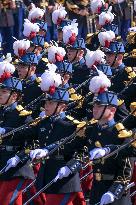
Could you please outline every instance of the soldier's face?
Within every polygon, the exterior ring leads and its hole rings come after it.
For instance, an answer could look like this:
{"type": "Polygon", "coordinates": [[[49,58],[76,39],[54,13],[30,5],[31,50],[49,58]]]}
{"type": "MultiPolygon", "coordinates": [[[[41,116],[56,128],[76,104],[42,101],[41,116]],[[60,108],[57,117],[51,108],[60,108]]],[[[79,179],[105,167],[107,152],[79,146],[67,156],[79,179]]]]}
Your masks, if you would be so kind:
{"type": "Polygon", "coordinates": [[[23,65],[19,65],[17,68],[19,78],[21,79],[25,79],[28,73],[28,66],[23,65]]]}
{"type": "Polygon", "coordinates": [[[64,74],[63,77],[63,84],[66,85],[64,84],[68,83],[69,79],[70,79],[70,75],[68,74],[64,74]]]}
{"type": "Polygon", "coordinates": [[[106,53],[106,61],[108,65],[112,66],[113,63],[115,59],[115,54],[106,53]]]}
{"type": "Polygon", "coordinates": [[[46,101],[44,106],[46,115],[49,116],[53,115],[56,110],[57,104],[59,103],[52,101],[46,101]]]}
{"type": "Polygon", "coordinates": [[[93,117],[97,120],[99,120],[101,117],[101,121],[103,118],[104,120],[108,119],[111,114],[111,110],[109,106],[106,107],[106,110],[105,107],[105,106],[97,104],[94,104],[93,109],[93,117]],[[105,110],[104,112],[104,108],[105,110]]]}
{"type": "Polygon", "coordinates": [[[58,31],[58,41],[62,41],[63,39],[63,32],[59,30],[58,31]]]}
{"type": "Polygon", "coordinates": [[[69,62],[73,62],[72,61],[77,59],[78,58],[78,54],[77,50],[71,49],[67,49],[67,57],[69,62]]]}
{"type": "Polygon", "coordinates": [[[45,110],[46,117],[47,116],[49,116],[63,112],[66,107],[66,105],[62,103],[57,104],[59,103],[58,102],[50,101],[46,101],[44,106],[45,110]]]}
{"type": "Polygon", "coordinates": [[[10,91],[7,89],[0,89],[0,105],[5,105],[7,102],[10,96],[11,91],[10,91]]]}

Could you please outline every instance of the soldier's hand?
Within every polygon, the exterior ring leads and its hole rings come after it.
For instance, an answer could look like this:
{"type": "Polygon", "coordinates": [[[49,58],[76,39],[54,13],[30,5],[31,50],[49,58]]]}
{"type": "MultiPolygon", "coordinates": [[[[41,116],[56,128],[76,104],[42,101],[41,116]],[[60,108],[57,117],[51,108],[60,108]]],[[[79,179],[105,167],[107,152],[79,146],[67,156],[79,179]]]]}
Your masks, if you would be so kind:
{"type": "Polygon", "coordinates": [[[5,129],[0,127],[0,135],[4,135],[5,133],[5,129]]]}
{"type": "Polygon", "coordinates": [[[94,149],[90,151],[90,160],[97,159],[104,157],[105,155],[109,153],[109,149],[107,148],[94,148],[94,149]]]}
{"type": "Polygon", "coordinates": [[[13,157],[7,161],[7,166],[5,170],[5,172],[9,170],[11,167],[16,167],[19,162],[20,162],[20,159],[16,154],[15,157],[13,157]]]}
{"type": "Polygon", "coordinates": [[[115,198],[114,194],[108,191],[109,192],[107,192],[104,194],[103,195],[100,202],[100,205],[104,205],[109,204],[114,202],[115,198]]]}
{"type": "Polygon", "coordinates": [[[56,176],[54,181],[57,181],[59,179],[63,179],[61,178],[67,177],[72,173],[70,169],[66,166],[65,166],[61,168],[60,169],[58,172],[57,176],[56,176]]]}
{"type": "Polygon", "coordinates": [[[46,149],[34,149],[36,150],[32,150],[30,153],[30,157],[32,160],[37,159],[39,159],[47,156],[48,154],[48,150],[46,149]]]}

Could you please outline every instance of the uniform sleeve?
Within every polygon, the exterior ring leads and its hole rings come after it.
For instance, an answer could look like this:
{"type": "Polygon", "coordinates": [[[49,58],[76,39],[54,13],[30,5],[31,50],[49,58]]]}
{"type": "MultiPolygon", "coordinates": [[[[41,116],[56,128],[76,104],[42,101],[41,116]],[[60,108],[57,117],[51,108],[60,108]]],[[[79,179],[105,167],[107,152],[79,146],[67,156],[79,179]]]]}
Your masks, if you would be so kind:
{"type": "MultiPolygon", "coordinates": [[[[118,155],[122,157],[136,157],[136,147],[132,145],[129,146],[125,148],[120,151],[119,151],[118,155]]],[[[110,152],[112,152],[116,150],[121,146],[117,145],[108,145],[109,149],[110,147],[110,152]]]]}
{"type": "Polygon", "coordinates": [[[131,179],[131,173],[132,175],[131,171],[132,171],[130,160],[129,158],[122,158],[121,154],[120,156],[119,154],[116,159],[118,163],[117,162],[118,169],[117,169],[118,171],[114,179],[114,181],[112,185],[109,189],[109,191],[113,193],[115,195],[116,199],[120,199],[124,193],[126,187],[129,183],[131,179]]]}

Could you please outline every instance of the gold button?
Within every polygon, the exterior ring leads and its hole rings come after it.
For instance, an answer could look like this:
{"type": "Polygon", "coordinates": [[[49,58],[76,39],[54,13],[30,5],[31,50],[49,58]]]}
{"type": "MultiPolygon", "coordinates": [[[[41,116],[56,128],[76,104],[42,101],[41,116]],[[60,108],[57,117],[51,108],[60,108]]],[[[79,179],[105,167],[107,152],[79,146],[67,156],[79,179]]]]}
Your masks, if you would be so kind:
{"type": "Polygon", "coordinates": [[[95,144],[96,147],[102,147],[101,143],[98,141],[96,141],[95,144]]]}

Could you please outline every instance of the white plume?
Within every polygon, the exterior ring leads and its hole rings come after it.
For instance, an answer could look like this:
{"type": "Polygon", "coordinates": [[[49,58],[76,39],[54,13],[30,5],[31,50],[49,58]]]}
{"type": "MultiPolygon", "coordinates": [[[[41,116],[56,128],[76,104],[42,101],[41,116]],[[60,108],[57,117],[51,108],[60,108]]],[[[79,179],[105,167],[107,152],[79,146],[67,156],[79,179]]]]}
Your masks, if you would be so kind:
{"type": "Polygon", "coordinates": [[[103,26],[104,25],[108,23],[110,23],[114,20],[114,16],[111,12],[112,7],[110,6],[108,10],[109,11],[103,12],[99,15],[99,24],[103,26]]]}
{"type": "Polygon", "coordinates": [[[71,23],[71,25],[65,26],[64,25],[63,32],[63,41],[66,45],[67,43],[68,45],[69,39],[72,35],[73,34],[75,34],[77,37],[78,33],[78,23],[76,23],[76,20],[73,20],[71,23]]]}
{"type": "Polygon", "coordinates": [[[106,63],[105,59],[105,55],[104,52],[103,52],[100,50],[96,50],[93,54],[92,59],[93,57],[94,64],[97,64],[95,65],[103,63],[104,65],[106,63]]]}
{"type": "Polygon", "coordinates": [[[98,9],[102,7],[102,5],[106,5],[105,4],[104,0],[92,0],[91,3],[91,9],[93,13],[98,13],[98,9]]]}
{"type": "Polygon", "coordinates": [[[6,61],[0,62],[0,78],[2,76],[4,72],[8,72],[12,74],[13,74],[15,70],[15,66],[10,63],[9,62],[5,60],[6,61]]]}
{"type": "Polygon", "coordinates": [[[19,53],[19,49],[21,49],[25,51],[30,47],[30,41],[28,40],[22,39],[24,40],[18,40],[13,43],[14,54],[19,57],[20,57],[19,53]]]}
{"type": "Polygon", "coordinates": [[[109,86],[110,87],[111,86],[111,82],[110,81],[107,77],[102,71],[98,71],[99,75],[100,76],[97,76],[93,77],[90,81],[89,90],[93,93],[98,93],[102,90],[100,89],[103,89],[103,91],[107,90],[109,86]]]}
{"type": "Polygon", "coordinates": [[[106,41],[110,43],[110,42],[114,40],[112,39],[115,39],[115,33],[114,32],[110,30],[111,31],[101,32],[99,33],[98,36],[99,41],[102,46],[106,46],[105,43],[106,45],[106,41]]]}
{"type": "Polygon", "coordinates": [[[92,57],[94,53],[94,51],[89,51],[91,50],[87,49],[87,52],[85,56],[85,61],[88,68],[91,68],[93,66],[94,62],[93,58],[92,57]]]}
{"type": "Polygon", "coordinates": [[[49,91],[50,86],[52,86],[59,87],[62,83],[62,82],[60,74],[55,73],[55,69],[58,68],[53,64],[48,64],[48,66],[49,70],[46,70],[41,76],[42,81],[41,82],[40,86],[42,91],[45,92],[49,91]]]}
{"type": "Polygon", "coordinates": [[[50,63],[55,63],[56,62],[55,55],[57,54],[63,57],[66,55],[66,52],[64,48],[55,46],[52,46],[48,48],[48,59],[50,63]]]}
{"type": "Polygon", "coordinates": [[[11,53],[7,53],[6,57],[4,61],[6,61],[10,63],[11,61],[12,63],[12,58],[11,53]]]}
{"type": "Polygon", "coordinates": [[[54,24],[57,24],[58,23],[58,19],[65,19],[65,18],[67,14],[66,9],[65,11],[65,7],[61,7],[53,11],[52,16],[52,20],[54,24]]]}
{"type": "Polygon", "coordinates": [[[33,8],[29,11],[28,18],[30,21],[34,21],[36,19],[42,19],[44,15],[45,11],[45,10],[39,8],[34,6],[35,7],[31,7],[33,8]]]}
{"type": "Polygon", "coordinates": [[[39,32],[39,27],[37,23],[32,23],[27,19],[23,20],[26,21],[24,23],[24,27],[23,34],[24,36],[29,37],[31,33],[31,32],[35,32],[35,33],[39,32]]]}
{"type": "Polygon", "coordinates": [[[48,71],[50,71],[54,73],[56,72],[57,68],[57,66],[56,65],[51,63],[52,64],[48,63],[48,65],[47,63],[48,71]]]}

